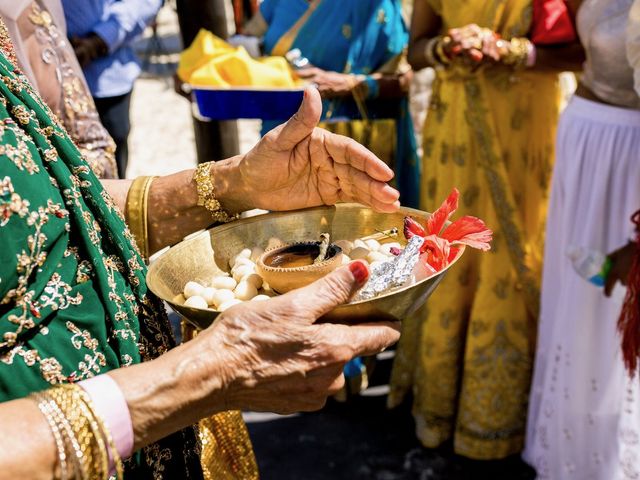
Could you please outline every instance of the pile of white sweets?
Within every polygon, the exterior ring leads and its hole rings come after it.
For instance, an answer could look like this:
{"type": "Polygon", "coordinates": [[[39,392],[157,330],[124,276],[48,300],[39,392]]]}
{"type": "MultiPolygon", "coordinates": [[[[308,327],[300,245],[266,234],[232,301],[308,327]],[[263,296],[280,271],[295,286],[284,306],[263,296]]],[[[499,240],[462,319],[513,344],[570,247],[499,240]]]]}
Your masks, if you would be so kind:
{"type": "MultiPolygon", "coordinates": [[[[221,312],[238,304],[248,301],[258,301],[267,300],[278,293],[272,291],[257,272],[255,264],[264,253],[264,249],[255,246],[253,249],[245,248],[229,261],[230,273],[222,272],[214,276],[206,286],[194,281],[188,281],[184,287],[183,294],[176,297],[175,301],[191,308],[206,309],[212,309],[221,312]]],[[[334,242],[343,252],[342,263],[346,264],[354,260],[365,260],[370,264],[371,268],[394,257],[391,252],[392,248],[403,248],[399,242],[380,243],[377,239],[368,239],[358,239],[354,241],[342,240],[334,242]]]]}

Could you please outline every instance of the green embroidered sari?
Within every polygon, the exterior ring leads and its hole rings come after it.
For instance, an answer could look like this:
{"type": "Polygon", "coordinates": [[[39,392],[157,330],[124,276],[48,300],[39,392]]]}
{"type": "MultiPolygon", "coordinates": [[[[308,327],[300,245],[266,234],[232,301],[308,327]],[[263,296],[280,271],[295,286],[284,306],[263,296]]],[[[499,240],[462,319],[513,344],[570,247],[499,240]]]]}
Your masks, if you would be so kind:
{"type": "MultiPolygon", "coordinates": [[[[121,215],[62,127],[11,61],[6,31],[0,21],[0,37],[5,47],[0,50],[0,402],[14,399],[59,383],[77,381],[118,368],[154,358],[173,347],[174,343],[162,305],[148,292],[145,282],[146,268],[121,215]]],[[[199,454],[200,446],[193,428],[188,428],[147,447],[127,465],[126,478],[202,478],[199,454]]]]}

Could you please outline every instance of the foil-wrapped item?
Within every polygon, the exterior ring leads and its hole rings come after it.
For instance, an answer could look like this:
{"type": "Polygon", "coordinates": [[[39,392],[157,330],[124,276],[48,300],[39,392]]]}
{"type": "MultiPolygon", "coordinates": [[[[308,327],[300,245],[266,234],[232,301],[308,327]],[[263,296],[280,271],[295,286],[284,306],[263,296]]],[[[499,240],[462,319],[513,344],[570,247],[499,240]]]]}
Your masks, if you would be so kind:
{"type": "Polygon", "coordinates": [[[393,288],[402,286],[408,281],[420,256],[420,249],[424,242],[424,238],[416,235],[410,239],[404,250],[396,257],[390,261],[384,262],[373,269],[370,274],[370,278],[354,298],[354,301],[367,300],[379,295],[393,288]]]}

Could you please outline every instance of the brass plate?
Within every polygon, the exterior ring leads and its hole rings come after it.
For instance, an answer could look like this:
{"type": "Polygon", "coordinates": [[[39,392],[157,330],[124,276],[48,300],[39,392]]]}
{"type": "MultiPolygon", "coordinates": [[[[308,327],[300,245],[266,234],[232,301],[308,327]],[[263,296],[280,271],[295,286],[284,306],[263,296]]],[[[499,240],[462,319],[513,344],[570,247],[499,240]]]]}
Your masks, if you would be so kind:
{"type": "MultiPolygon", "coordinates": [[[[147,277],[147,283],[152,292],[167,303],[176,311],[198,328],[203,329],[209,326],[220,313],[216,311],[196,309],[177,304],[172,300],[181,293],[186,282],[191,280],[206,283],[217,273],[228,270],[228,261],[244,248],[265,247],[271,238],[276,237],[288,243],[318,238],[320,233],[328,232],[334,240],[346,239],[351,240],[396,227],[402,232],[404,216],[409,215],[424,222],[429,214],[421,211],[403,207],[399,212],[392,214],[378,213],[365,206],[351,203],[328,207],[320,207],[290,212],[281,212],[259,215],[212,228],[185,240],[167,250],[150,265],[147,277]]],[[[367,301],[356,302],[340,306],[327,315],[323,320],[334,322],[351,323],[381,320],[402,320],[417,310],[433,292],[449,268],[458,261],[465,249],[461,249],[460,253],[447,269],[413,284],[367,301]]]]}

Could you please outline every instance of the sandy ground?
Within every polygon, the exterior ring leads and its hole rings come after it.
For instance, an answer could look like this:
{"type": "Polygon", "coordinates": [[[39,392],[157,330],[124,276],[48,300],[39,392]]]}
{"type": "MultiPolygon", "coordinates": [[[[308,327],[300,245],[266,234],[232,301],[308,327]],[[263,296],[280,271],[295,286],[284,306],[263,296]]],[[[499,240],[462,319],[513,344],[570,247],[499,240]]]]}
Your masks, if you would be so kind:
{"type": "MultiPolygon", "coordinates": [[[[158,17],[158,44],[150,29],[137,44],[136,49],[142,58],[149,58],[143,62],[144,72],[135,85],[132,101],[131,114],[132,131],[129,142],[130,154],[130,162],[126,177],[133,178],[142,175],[163,175],[190,168],[196,165],[196,156],[190,103],[174,92],[172,75],[175,70],[182,47],[178,34],[177,18],[174,11],[169,7],[164,7],[158,17]]],[[[240,144],[241,152],[245,152],[253,146],[259,137],[259,121],[243,120],[240,124],[240,144]]]]}

